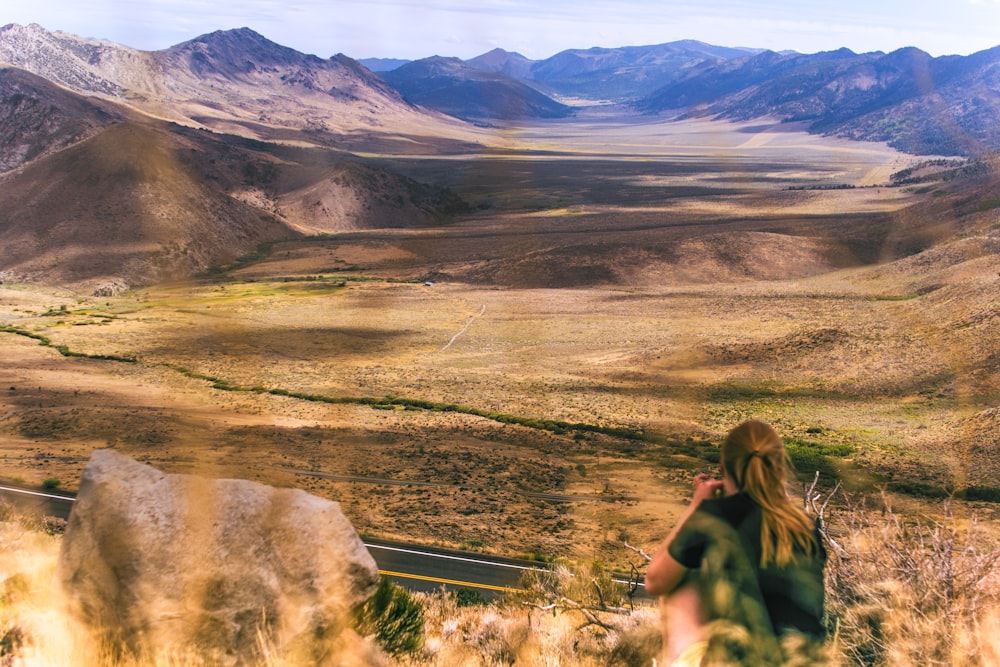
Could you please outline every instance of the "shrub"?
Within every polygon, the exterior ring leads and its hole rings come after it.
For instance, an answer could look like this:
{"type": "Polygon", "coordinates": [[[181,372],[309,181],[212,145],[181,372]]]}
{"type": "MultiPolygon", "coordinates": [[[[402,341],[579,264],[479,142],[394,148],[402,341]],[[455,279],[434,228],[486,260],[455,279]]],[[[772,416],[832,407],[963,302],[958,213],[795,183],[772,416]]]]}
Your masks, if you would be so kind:
{"type": "Polygon", "coordinates": [[[5,629],[0,634],[0,664],[6,665],[11,664],[16,664],[12,661],[18,654],[21,648],[25,643],[25,635],[22,629],[16,625],[5,629]]]}
{"type": "Polygon", "coordinates": [[[995,502],[1000,502],[1000,487],[986,486],[974,486],[968,487],[965,491],[965,499],[969,500],[995,502]]]}
{"type": "Polygon", "coordinates": [[[366,636],[374,636],[377,643],[387,652],[395,656],[401,656],[417,652],[424,644],[424,614],[422,606],[407,590],[383,576],[374,595],[364,606],[359,613],[356,624],[359,633],[366,636]]]}
{"type": "Polygon", "coordinates": [[[459,588],[450,592],[453,598],[457,607],[485,606],[487,603],[484,597],[480,591],[474,589],[464,588],[459,588]]]}
{"type": "Polygon", "coordinates": [[[792,461],[794,468],[805,476],[810,477],[817,471],[828,480],[838,480],[840,475],[836,461],[852,454],[854,450],[850,445],[831,443],[830,444],[792,438],[785,438],[786,450],[792,461]]]}
{"type": "Polygon", "coordinates": [[[530,635],[530,626],[522,619],[503,615],[488,609],[480,618],[475,628],[469,628],[465,635],[465,641],[474,647],[481,657],[482,664],[488,667],[512,667],[518,660],[518,653],[528,640],[530,635]]]}
{"type": "Polygon", "coordinates": [[[839,510],[826,522],[833,541],[829,545],[827,609],[841,655],[853,665],[988,665],[993,663],[999,647],[988,623],[995,622],[1000,604],[1000,545],[981,528],[975,518],[955,518],[950,502],[943,502],[937,519],[903,519],[885,503],[877,507],[850,499],[846,507],[839,510]]]}
{"type": "Polygon", "coordinates": [[[54,489],[58,488],[61,484],[61,480],[57,478],[46,478],[42,484],[43,488],[48,489],[54,489]]]}

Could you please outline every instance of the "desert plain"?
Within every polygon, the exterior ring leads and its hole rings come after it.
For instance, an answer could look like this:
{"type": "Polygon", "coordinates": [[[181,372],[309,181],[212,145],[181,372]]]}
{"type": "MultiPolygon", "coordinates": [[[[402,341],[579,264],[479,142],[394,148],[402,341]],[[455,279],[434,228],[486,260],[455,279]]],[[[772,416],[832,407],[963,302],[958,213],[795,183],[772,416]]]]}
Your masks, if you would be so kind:
{"type": "Polygon", "coordinates": [[[359,159],[453,191],[470,207],[442,224],[326,234],[262,246],[257,253],[188,281],[151,285],[105,298],[66,285],[0,284],[0,476],[73,490],[91,451],[108,446],[167,471],[244,478],[302,489],[337,500],[362,534],[528,557],[598,558],[622,567],[637,559],[625,542],[652,551],[685,505],[692,474],[717,470],[717,446],[726,430],[748,416],[770,421],[786,439],[804,485],[819,471],[821,488],[884,494],[905,509],[951,495],[980,515],[994,516],[1000,490],[999,415],[998,202],[990,176],[889,187],[891,174],[925,161],[879,145],[811,135],[793,124],[602,119],[479,129],[482,151],[358,151],[359,159]]]}

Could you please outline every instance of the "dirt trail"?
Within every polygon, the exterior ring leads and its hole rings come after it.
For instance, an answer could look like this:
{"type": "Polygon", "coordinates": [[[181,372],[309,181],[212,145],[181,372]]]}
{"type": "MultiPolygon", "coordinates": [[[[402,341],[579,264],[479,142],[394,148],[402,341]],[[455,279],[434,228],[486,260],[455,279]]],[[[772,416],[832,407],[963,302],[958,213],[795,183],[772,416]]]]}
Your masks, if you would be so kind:
{"type": "Polygon", "coordinates": [[[448,349],[460,336],[464,334],[475,320],[483,315],[486,311],[486,305],[483,303],[481,310],[478,314],[471,317],[464,327],[451,338],[447,344],[442,347],[440,351],[444,351],[448,349]]]}

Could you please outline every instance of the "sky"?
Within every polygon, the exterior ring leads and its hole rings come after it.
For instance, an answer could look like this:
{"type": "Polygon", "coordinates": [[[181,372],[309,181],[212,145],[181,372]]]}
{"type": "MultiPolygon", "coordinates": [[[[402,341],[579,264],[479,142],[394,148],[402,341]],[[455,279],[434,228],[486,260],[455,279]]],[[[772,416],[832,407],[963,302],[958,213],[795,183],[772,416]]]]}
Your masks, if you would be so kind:
{"type": "Polygon", "coordinates": [[[373,57],[415,59],[438,55],[468,59],[499,47],[539,61],[567,49],[657,44],[690,38],[716,45],[791,50],[809,53],[846,47],[856,52],[887,51],[913,45],[935,56],[970,53],[1000,45],[1000,0],[625,0],[617,2],[594,0],[11,0],[0,0],[0,25],[37,23],[51,31],[60,30],[81,36],[110,40],[138,49],[159,50],[214,30],[248,27],[279,44],[323,57],[341,53],[356,59],[373,57]]]}

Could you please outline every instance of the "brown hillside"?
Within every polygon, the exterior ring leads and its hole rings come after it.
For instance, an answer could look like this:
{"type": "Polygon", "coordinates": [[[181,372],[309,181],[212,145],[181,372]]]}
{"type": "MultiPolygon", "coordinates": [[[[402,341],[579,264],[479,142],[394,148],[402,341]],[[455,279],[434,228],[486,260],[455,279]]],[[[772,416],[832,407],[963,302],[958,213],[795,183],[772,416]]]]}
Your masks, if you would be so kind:
{"type": "Polygon", "coordinates": [[[4,248],[0,273],[8,279],[80,284],[90,288],[109,281],[134,285],[187,276],[251,252],[262,243],[306,234],[384,227],[410,227],[435,223],[450,212],[462,210],[465,204],[449,193],[332,152],[284,147],[134,118],[110,127],[81,143],[33,162],[0,181],[0,240],[4,248]]]}
{"type": "Polygon", "coordinates": [[[62,283],[95,283],[117,278],[133,285],[177,277],[205,269],[209,264],[241,255],[263,241],[292,237],[293,233],[275,217],[228,196],[218,185],[193,168],[188,153],[197,151],[199,147],[184,144],[162,128],[131,122],[118,124],[77,145],[37,161],[4,179],[0,191],[0,238],[5,249],[3,270],[8,276],[62,283]]]}
{"type": "Polygon", "coordinates": [[[121,116],[109,105],[75,95],[38,76],[17,68],[0,68],[0,172],[7,171],[31,160],[61,149],[90,136],[109,124],[120,120],[121,116]]]}
{"type": "Polygon", "coordinates": [[[410,228],[435,223],[444,215],[466,209],[463,202],[443,189],[428,187],[388,171],[372,168],[357,162],[340,162],[324,167],[295,166],[282,168],[271,186],[277,209],[291,227],[308,234],[383,228],[410,228]]]}
{"type": "Polygon", "coordinates": [[[459,275],[470,282],[507,284],[520,287],[573,287],[603,285],[650,286],[668,284],[729,282],[798,278],[830,272],[837,268],[837,253],[831,251],[832,243],[824,240],[783,234],[749,231],[712,233],[687,237],[677,236],[658,239],[638,235],[629,242],[615,242],[603,244],[570,244],[536,250],[519,257],[498,258],[459,275]]]}

